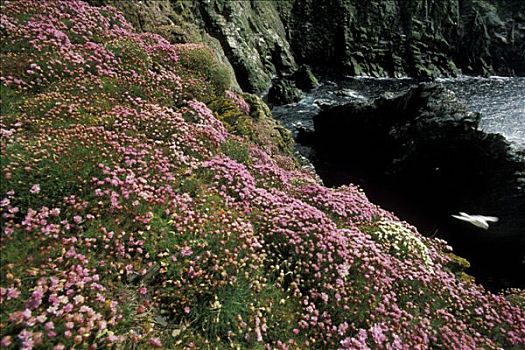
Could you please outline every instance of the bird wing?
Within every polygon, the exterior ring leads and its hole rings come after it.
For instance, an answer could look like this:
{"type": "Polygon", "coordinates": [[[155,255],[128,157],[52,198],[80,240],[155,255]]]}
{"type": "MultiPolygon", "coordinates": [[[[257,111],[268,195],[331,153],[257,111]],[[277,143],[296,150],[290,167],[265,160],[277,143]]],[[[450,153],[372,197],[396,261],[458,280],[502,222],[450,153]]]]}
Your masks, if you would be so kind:
{"type": "Polygon", "coordinates": [[[487,221],[492,222],[498,222],[499,220],[499,218],[497,217],[490,216],[486,216],[483,218],[487,221]]]}
{"type": "Polygon", "coordinates": [[[487,222],[485,221],[479,221],[475,220],[470,222],[475,226],[483,229],[488,230],[489,226],[487,222]]]}
{"type": "Polygon", "coordinates": [[[468,217],[463,216],[459,215],[450,215],[453,217],[460,220],[465,221],[471,222],[471,219],[468,217]]]}
{"type": "Polygon", "coordinates": [[[491,216],[478,215],[474,215],[471,217],[475,220],[477,220],[487,222],[498,222],[499,220],[499,218],[491,216]]]}

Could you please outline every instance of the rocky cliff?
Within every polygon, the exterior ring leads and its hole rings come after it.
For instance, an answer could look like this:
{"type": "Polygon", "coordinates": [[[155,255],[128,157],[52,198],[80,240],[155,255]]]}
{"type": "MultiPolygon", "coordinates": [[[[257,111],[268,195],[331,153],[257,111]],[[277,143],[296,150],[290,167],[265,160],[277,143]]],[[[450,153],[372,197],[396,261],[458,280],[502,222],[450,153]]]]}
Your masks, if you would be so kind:
{"type": "Polygon", "coordinates": [[[290,136],[271,119],[269,110],[258,96],[229,91],[227,76],[203,44],[173,44],[157,34],[136,31],[121,13],[110,7],[95,8],[80,0],[0,0],[0,312],[0,348],[8,350],[55,349],[244,349],[315,350],[338,349],[523,349],[525,336],[524,300],[518,293],[494,295],[459,273],[467,263],[452,255],[445,241],[424,237],[412,226],[374,204],[356,187],[325,188],[312,173],[303,170],[290,155],[290,136]]]}
{"type": "Polygon", "coordinates": [[[524,2],[517,1],[427,0],[422,1],[406,0],[371,1],[349,0],[333,0],[327,1],[297,0],[290,14],[290,38],[297,60],[306,62],[316,67],[322,67],[335,61],[343,71],[355,75],[366,74],[376,76],[398,76],[405,75],[426,77],[455,74],[461,72],[469,74],[523,74],[524,2]]]}
{"type": "Polygon", "coordinates": [[[240,86],[246,91],[262,93],[268,89],[273,78],[292,73],[299,63],[310,64],[318,73],[334,72],[353,75],[430,77],[463,73],[479,75],[499,74],[504,75],[525,74],[525,2],[518,0],[371,0],[329,0],[237,1],[212,0],[202,1],[151,0],[137,1],[107,0],[90,0],[94,4],[110,3],[124,12],[129,20],[141,29],[161,33],[168,36],[173,42],[188,42],[203,41],[215,48],[218,56],[232,66],[240,86]]]}
{"type": "Polygon", "coordinates": [[[159,33],[175,42],[203,42],[215,48],[218,57],[232,67],[240,87],[246,91],[261,93],[268,89],[274,76],[291,73],[297,68],[285,25],[279,14],[287,12],[288,1],[279,2],[267,1],[190,1],[151,0],[139,1],[104,0],[90,0],[94,5],[110,4],[121,10],[132,23],[141,30],[159,33]]]}

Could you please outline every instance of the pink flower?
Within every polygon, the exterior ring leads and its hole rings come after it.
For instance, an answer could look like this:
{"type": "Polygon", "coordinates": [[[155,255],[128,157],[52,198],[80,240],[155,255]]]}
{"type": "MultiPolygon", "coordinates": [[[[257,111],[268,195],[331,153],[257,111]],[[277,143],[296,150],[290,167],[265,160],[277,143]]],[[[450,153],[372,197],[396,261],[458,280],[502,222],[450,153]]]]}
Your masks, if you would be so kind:
{"type": "Polygon", "coordinates": [[[47,335],[49,338],[53,338],[57,336],[57,333],[56,332],[52,330],[53,331],[49,331],[48,330],[47,335]]]}
{"type": "Polygon", "coordinates": [[[72,311],[73,309],[73,305],[70,303],[69,303],[65,305],[63,309],[64,312],[68,313],[72,311]]]}
{"type": "Polygon", "coordinates": [[[12,287],[7,289],[7,298],[8,300],[12,299],[16,299],[20,295],[20,291],[17,289],[12,287]]]}
{"type": "Polygon", "coordinates": [[[158,348],[162,347],[162,343],[159,338],[150,338],[149,340],[149,344],[154,347],[157,348],[158,348]]]}
{"type": "Polygon", "coordinates": [[[180,252],[181,256],[185,257],[189,256],[193,254],[193,252],[191,248],[187,246],[186,246],[182,248],[180,252]]]}
{"type": "Polygon", "coordinates": [[[101,331],[107,328],[107,322],[104,320],[100,320],[97,325],[98,325],[99,330],[101,330],[101,331]]]}
{"type": "Polygon", "coordinates": [[[31,339],[32,335],[32,332],[30,332],[25,329],[19,333],[18,338],[24,341],[31,339]]]}
{"type": "Polygon", "coordinates": [[[30,192],[32,194],[37,194],[39,193],[41,189],[40,190],[40,186],[39,184],[35,184],[31,187],[30,192]]]}
{"type": "Polygon", "coordinates": [[[4,232],[6,236],[11,236],[14,231],[15,230],[11,227],[7,226],[6,228],[5,226],[4,232]]]}
{"type": "Polygon", "coordinates": [[[146,293],[148,292],[146,287],[143,287],[139,288],[139,294],[144,295],[148,294],[146,293]]]}
{"type": "Polygon", "coordinates": [[[6,336],[2,338],[0,342],[0,346],[5,347],[7,347],[11,345],[12,343],[12,337],[10,336],[6,336]]]}

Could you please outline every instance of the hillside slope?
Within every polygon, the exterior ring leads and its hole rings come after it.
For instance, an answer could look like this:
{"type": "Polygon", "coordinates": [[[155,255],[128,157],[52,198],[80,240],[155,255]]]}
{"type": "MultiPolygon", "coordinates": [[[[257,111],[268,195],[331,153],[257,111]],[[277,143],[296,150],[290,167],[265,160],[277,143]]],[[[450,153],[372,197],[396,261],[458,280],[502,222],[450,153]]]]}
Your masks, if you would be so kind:
{"type": "Polygon", "coordinates": [[[525,345],[525,315],[523,297],[490,294],[460,273],[461,260],[451,254],[446,242],[422,237],[415,228],[369,202],[360,189],[350,186],[333,189],[323,187],[313,174],[301,169],[292,155],[290,135],[272,119],[267,106],[256,96],[231,91],[231,78],[207,47],[195,44],[173,45],[158,35],[135,32],[121,14],[111,7],[96,8],[77,0],[18,0],[1,2],[1,155],[0,210],[1,214],[0,343],[4,349],[118,348],[123,349],[416,349],[519,348],[525,345]]]}

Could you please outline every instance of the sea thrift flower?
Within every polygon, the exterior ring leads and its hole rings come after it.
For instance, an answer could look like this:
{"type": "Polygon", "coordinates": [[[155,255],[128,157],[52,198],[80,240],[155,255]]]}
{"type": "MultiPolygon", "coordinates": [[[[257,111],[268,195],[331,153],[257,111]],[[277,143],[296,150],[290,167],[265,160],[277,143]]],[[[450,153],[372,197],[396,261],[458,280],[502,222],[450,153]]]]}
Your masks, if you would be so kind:
{"type": "Polygon", "coordinates": [[[30,192],[30,193],[34,194],[38,194],[40,191],[40,186],[39,184],[35,184],[31,187],[30,192]]]}
{"type": "Polygon", "coordinates": [[[20,293],[20,291],[16,288],[11,287],[7,289],[7,299],[15,299],[19,297],[20,293]]]}
{"type": "Polygon", "coordinates": [[[12,337],[10,336],[5,336],[1,339],[0,344],[3,347],[7,347],[11,345],[12,343],[12,337]]]}
{"type": "Polygon", "coordinates": [[[193,253],[192,249],[189,247],[186,246],[182,248],[180,252],[181,256],[186,257],[192,255],[193,253]]]}
{"type": "Polygon", "coordinates": [[[423,237],[416,229],[370,202],[362,190],[353,185],[325,188],[313,173],[300,168],[280,141],[290,136],[267,118],[258,118],[262,105],[249,106],[239,92],[215,90],[193,59],[213,58],[213,53],[200,44],[172,44],[157,34],[137,33],[117,10],[109,6],[95,7],[78,0],[19,0],[0,2],[2,57],[0,81],[16,111],[0,118],[2,181],[0,201],[1,246],[6,251],[0,284],[2,347],[56,349],[75,347],[107,348],[131,345],[138,348],[164,346],[155,335],[167,332],[163,325],[141,321],[147,310],[183,324],[191,322],[193,334],[172,334],[186,348],[209,347],[210,341],[218,347],[250,347],[256,342],[266,349],[427,349],[521,348],[525,344],[525,313],[512,298],[490,293],[474,283],[463,281],[450,272],[447,242],[423,237]],[[236,105],[234,116],[210,109],[200,97],[236,105]],[[125,312],[137,299],[128,289],[134,285],[141,297],[131,318],[125,312]]]}
{"type": "Polygon", "coordinates": [[[150,345],[155,348],[159,348],[162,347],[162,343],[159,338],[150,338],[148,342],[149,344],[150,345]]]}
{"type": "Polygon", "coordinates": [[[250,106],[240,95],[235,92],[230,90],[226,90],[225,93],[226,98],[230,99],[233,102],[238,106],[240,110],[246,114],[249,114],[250,110],[250,106]]]}

